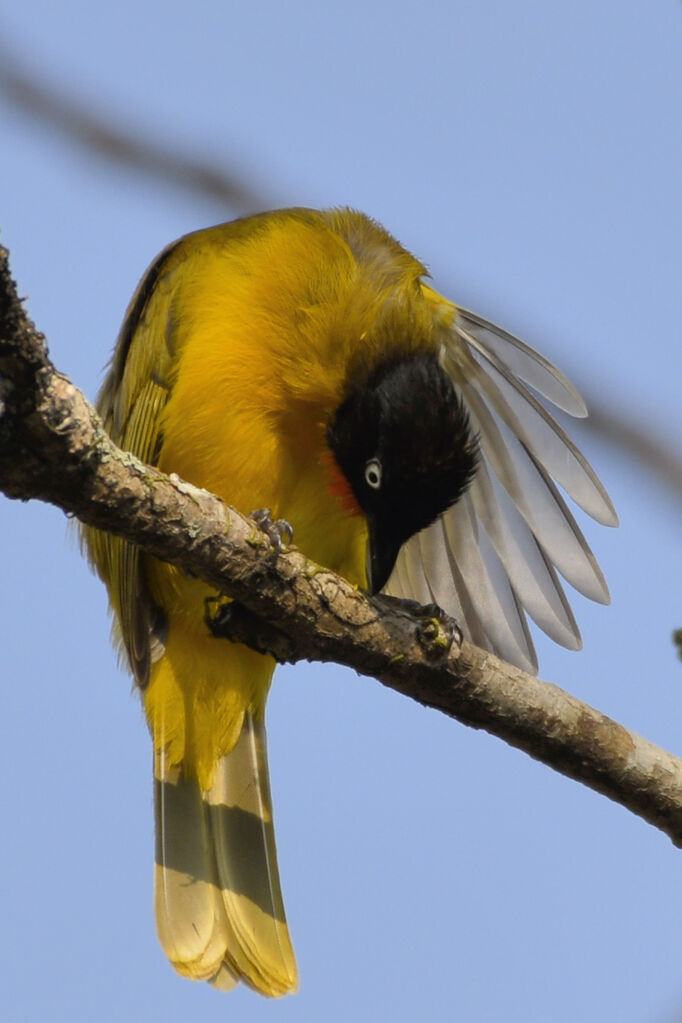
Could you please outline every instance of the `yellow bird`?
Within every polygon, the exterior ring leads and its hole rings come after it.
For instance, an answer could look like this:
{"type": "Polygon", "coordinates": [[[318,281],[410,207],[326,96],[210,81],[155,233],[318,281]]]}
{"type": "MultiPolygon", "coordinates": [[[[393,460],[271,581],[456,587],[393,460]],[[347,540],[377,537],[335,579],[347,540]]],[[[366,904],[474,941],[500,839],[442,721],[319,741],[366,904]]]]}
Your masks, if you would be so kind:
{"type": "MultiPolygon", "coordinates": [[[[426,268],[378,224],[357,211],[291,209],[259,215],[190,234],[165,249],[146,273],[130,305],[97,407],[113,440],[145,461],[213,492],[245,513],[262,508],[294,525],[296,543],[305,554],[361,587],[438,604],[454,616],[472,641],[531,671],[537,667],[525,611],[556,641],[575,650],[581,639],[556,571],[590,599],[609,602],[605,579],[555,483],[595,519],[613,526],[616,513],[594,472],[541,402],[541,397],[575,417],[587,414],[578,392],[547,360],[503,330],[441,297],[425,283],[426,268]]],[[[178,972],[228,989],[241,980],[264,995],[282,995],[297,988],[297,971],[278,878],[265,744],[264,711],[274,666],[272,658],[209,636],[203,617],[211,588],[114,537],[85,528],[89,556],[107,586],[120,640],[141,693],[153,739],[156,825],[155,903],[158,937],[178,972]]]]}

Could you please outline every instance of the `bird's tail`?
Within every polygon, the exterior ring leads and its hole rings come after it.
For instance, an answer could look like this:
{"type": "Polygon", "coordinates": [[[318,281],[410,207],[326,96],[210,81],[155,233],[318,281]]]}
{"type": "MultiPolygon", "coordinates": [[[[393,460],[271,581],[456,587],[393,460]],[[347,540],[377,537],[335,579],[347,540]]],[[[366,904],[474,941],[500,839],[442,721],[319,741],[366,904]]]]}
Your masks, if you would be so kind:
{"type": "Polygon", "coordinates": [[[163,948],[177,970],[190,978],[208,980],[218,987],[228,990],[241,980],[263,994],[274,997],[296,990],[297,968],[286,921],[278,873],[267,762],[265,728],[261,717],[247,712],[236,747],[218,762],[210,789],[203,792],[196,777],[177,765],[170,765],[163,750],[155,753],[155,803],[156,827],[155,903],[158,934],[163,948]]]}

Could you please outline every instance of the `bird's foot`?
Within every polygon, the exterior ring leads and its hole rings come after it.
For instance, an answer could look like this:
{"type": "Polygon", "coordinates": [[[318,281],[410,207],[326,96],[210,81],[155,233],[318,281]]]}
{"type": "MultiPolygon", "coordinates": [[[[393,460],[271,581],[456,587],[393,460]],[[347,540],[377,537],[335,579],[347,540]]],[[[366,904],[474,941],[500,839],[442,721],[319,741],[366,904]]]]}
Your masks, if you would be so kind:
{"type": "Polygon", "coordinates": [[[204,601],[204,622],[212,636],[216,638],[231,638],[230,631],[230,624],[235,614],[239,614],[244,606],[222,595],[207,596],[204,601]]]}
{"type": "Polygon", "coordinates": [[[294,531],[292,525],[285,519],[272,520],[269,508],[262,508],[252,512],[250,516],[256,523],[261,531],[265,534],[278,556],[284,547],[288,546],[293,542],[294,531]]]}
{"type": "Polygon", "coordinates": [[[204,606],[204,621],[212,638],[245,644],[259,653],[269,655],[281,664],[298,659],[294,642],[288,634],[279,630],[276,626],[261,619],[240,602],[221,595],[205,597],[204,606]]]}
{"type": "Polygon", "coordinates": [[[438,605],[433,603],[425,605],[408,598],[399,598],[384,593],[372,598],[376,602],[383,603],[396,611],[404,613],[417,621],[417,637],[420,644],[434,656],[439,656],[448,650],[453,642],[460,648],[463,640],[463,634],[456,621],[438,605]]]}

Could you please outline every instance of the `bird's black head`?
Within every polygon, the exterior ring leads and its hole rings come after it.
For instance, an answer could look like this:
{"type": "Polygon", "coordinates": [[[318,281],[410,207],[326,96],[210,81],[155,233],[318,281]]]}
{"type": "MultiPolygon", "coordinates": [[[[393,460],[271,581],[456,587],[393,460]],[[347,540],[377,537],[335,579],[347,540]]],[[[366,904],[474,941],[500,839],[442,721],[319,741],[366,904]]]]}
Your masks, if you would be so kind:
{"type": "Polygon", "coordinates": [[[367,518],[370,534],[370,591],[376,593],[386,584],[401,546],[417,531],[425,528],[463,495],[475,475],[479,447],[459,395],[434,352],[418,351],[385,361],[351,389],[327,426],[328,445],[359,506],[367,518]]]}

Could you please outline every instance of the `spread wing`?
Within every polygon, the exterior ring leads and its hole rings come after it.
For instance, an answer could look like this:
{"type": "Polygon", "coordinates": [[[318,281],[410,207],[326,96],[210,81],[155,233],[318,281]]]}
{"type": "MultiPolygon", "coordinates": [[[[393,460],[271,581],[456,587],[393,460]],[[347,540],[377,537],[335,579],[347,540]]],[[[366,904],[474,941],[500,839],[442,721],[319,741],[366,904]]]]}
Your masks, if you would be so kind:
{"type": "Polygon", "coordinates": [[[571,649],[580,649],[581,637],[557,573],[587,597],[604,604],[610,601],[607,586],[594,556],[556,484],[594,519],[606,525],[617,525],[615,509],[597,475],[539,398],[578,418],[588,415],[579,393],[551,363],[520,340],[472,312],[452,307],[425,287],[426,298],[450,311],[441,355],[444,366],[464,399],[480,443],[480,465],[475,479],[465,497],[428,528],[410,539],[401,551],[387,590],[392,594],[438,604],[459,621],[468,637],[476,644],[531,672],[538,668],[525,612],[555,641],[571,649]]]}
{"type": "MultiPolygon", "coordinates": [[[[174,326],[171,279],[168,258],[175,246],[169,246],[157,259],[144,276],[128,308],[110,368],[97,401],[97,407],[107,431],[118,446],[150,464],[155,464],[161,440],[160,430],[161,414],[170,393],[174,326]]],[[[147,592],[139,548],[121,539],[84,526],[83,537],[90,559],[107,585],[121,641],[138,685],[144,686],[148,680],[151,662],[163,653],[164,622],[161,613],[154,605],[147,592]]]]}

